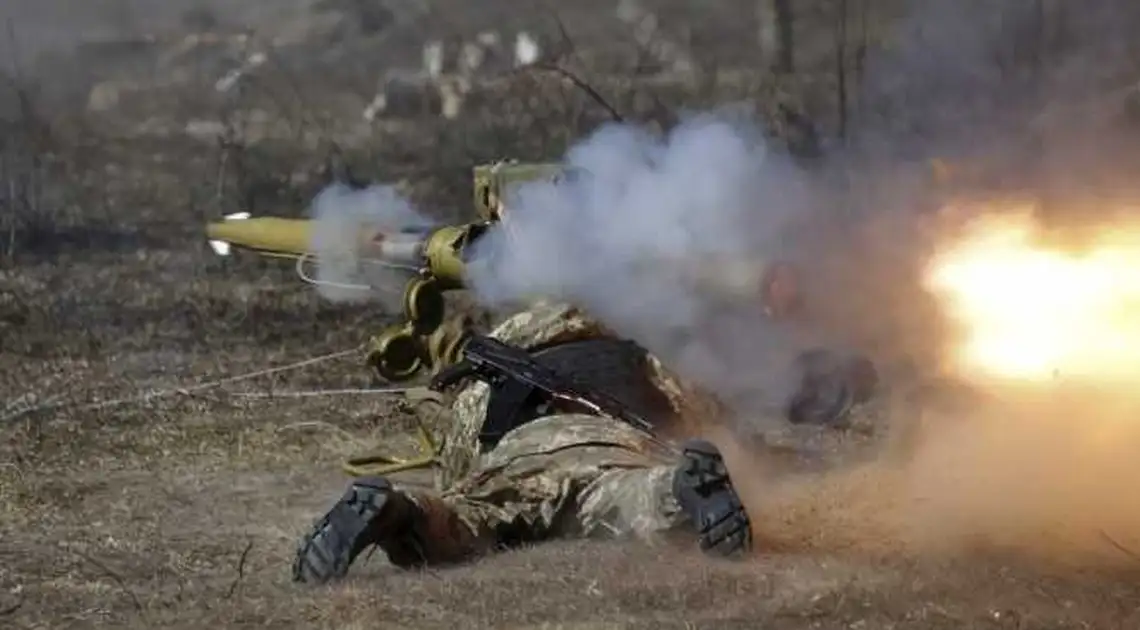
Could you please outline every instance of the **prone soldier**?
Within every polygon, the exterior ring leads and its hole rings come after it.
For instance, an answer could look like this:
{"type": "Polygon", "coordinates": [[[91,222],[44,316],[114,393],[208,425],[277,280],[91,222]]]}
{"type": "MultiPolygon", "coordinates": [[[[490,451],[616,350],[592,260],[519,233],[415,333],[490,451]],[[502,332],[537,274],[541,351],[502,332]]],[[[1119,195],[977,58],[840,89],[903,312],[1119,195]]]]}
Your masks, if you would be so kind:
{"type": "MultiPolygon", "coordinates": [[[[379,477],[359,478],[302,539],[293,566],[295,581],[320,584],[343,576],[360,552],[378,545],[396,566],[411,567],[468,560],[493,551],[554,538],[636,537],[649,542],[674,534],[695,538],[701,550],[719,556],[740,557],[751,545],[750,521],[718,449],[708,441],[689,439],[676,449],[662,439],[716,420],[725,411],[714,396],[685,384],[643,349],[614,335],[579,309],[567,304],[540,302],[497,325],[489,337],[526,351],[535,366],[559,377],[568,390],[600,393],[650,424],[651,428],[567,397],[549,397],[532,405],[505,435],[487,434],[504,406],[494,398],[506,392],[480,380],[467,384],[448,406],[436,395],[420,400],[420,414],[445,414],[449,432],[444,442],[436,493],[406,488],[379,477]]],[[[822,370],[806,365],[804,381],[810,387],[797,393],[796,404],[835,415],[845,410],[836,403],[864,399],[868,394],[857,370],[822,370]]],[[[810,364],[828,363],[817,352],[810,364]]]]}
{"type": "MultiPolygon", "coordinates": [[[[750,523],[716,446],[693,439],[676,448],[663,441],[719,419],[724,410],[715,398],[681,382],[645,350],[614,335],[576,307],[541,302],[501,323],[488,336],[530,354],[527,361],[554,374],[547,390],[565,389],[602,394],[653,425],[653,430],[569,397],[507,401],[486,382],[470,382],[447,404],[438,396],[425,397],[419,404],[421,414],[445,413],[449,434],[443,442],[436,493],[412,489],[378,477],[358,478],[302,539],[292,570],[297,581],[319,584],[343,576],[362,551],[378,545],[395,565],[406,567],[463,561],[500,548],[558,537],[635,536],[648,539],[686,530],[706,552],[737,556],[751,546],[750,523]],[[504,424],[500,409],[511,407],[523,416],[506,418],[507,432],[488,437],[485,427],[504,424]]],[[[374,368],[391,381],[406,379],[426,364],[424,348],[433,344],[441,356],[455,354],[465,330],[449,338],[442,320],[442,291],[461,286],[467,245],[487,229],[487,222],[400,233],[364,230],[341,246],[354,257],[379,259],[421,269],[407,284],[403,302],[407,319],[374,339],[374,368]]],[[[314,225],[306,220],[235,218],[208,226],[212,246],[222,254],[229,243],[258,251],[297,255],[302,263],[311,252],[314,225]]],[[[827,352],[803,363],[805,388],[792,402],[788,414],[793,421],[833,421],[867,393],[847,381],[827,352]]],[[[761,286],[745,280],[744,294],[764,297],[756,316],[793,317],[800,306],[793,275],[787,266],[748,265],[748,271],[730,276],[760,280],[761,286]]],[[[476,172],[476,204],[483,218],[511,230],[501,193],[514,169],[497,165],[476,172]]],[[[727,294],[739,294],[741,286],[721,286],[680,261],[679,280],[727,294]]],[[[502,372],[493,378],[501,382],[518,376],[502,372]]],[[[535,176],[524,168],[523,179],[535,176]]]]}
{"type": "MultiPolygon", "coordinates": [[[[748,518],[715,445],[694,439],[675,449],[640,426],[553,398],[547,410],[530,410],[535,417],[509,431],[488,450],[480,454],[480,432],[495,406],[489,384],[477,381],[466,386],[446,409],[452,429],[444,445],[442,492],[416,491],[377,477],[357,479],[302,540],[293,566],[294,580],[318,584],[343,576],[360,552],[377,545],[399,567],[458,562],[523,543],[566,537],[635,537],[654,539],[670,532],[689,532],[706,552],[733,557],[749,549],[751,538],[748,518]]],[[[664,424],[681,417],[696,398],[649,355],[607,333],[577,309],[563,304],[541,303],[504,321],[488,336],[531,351],[535,364],[557,366],[581,362],[587,353],[615,364],[627,360],[624,386],[615,388],[612,381],[600,382],[615,373],[594,363],[565,376],[578,391],[613,390],[613,398],[645,418],[664,424]],[[590,384],[590,372],[598,374],[590,384]]],[[[422,404],[438,408],[440,401],[429,399],[422,404]]]]}

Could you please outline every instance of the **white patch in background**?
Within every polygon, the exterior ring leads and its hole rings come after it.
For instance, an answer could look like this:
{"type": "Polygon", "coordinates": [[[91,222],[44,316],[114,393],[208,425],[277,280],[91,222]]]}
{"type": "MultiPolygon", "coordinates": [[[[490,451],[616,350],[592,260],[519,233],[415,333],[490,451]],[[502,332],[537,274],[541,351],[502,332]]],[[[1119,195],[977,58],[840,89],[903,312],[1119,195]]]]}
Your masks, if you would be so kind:
{"type": "Polygon", "coordinates": [[[521,67],[531,65],[535,63],[539,60],[541,53],[541,49],[536,39],[528,33],[524,31],[517,34],[514,49],[515,65],[521,67]]]}
{"type": "Polygon", "coordinates": [[[437,79],[443,73],[444,51],[444,47],[442,42],[433,40],[425,43],[422,55],[424,73],[431,79],[437,79]]]}

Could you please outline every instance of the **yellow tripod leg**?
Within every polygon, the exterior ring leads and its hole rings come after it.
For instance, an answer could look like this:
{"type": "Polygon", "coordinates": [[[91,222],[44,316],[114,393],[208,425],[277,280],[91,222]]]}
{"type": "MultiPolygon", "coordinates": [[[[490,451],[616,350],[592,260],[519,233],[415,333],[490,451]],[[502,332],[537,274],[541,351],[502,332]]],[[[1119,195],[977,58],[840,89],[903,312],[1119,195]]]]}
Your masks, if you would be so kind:
{"type": "Polygon", "coordinates": [[[431,434],[421,422],[417,422],[417,452],[413,457],[401,458],[381,453],[370,453],[348,459],[341,468],[349,475],[354,477],[373,476],[385,476],[401,472],[435,467],[439,463],[440,448],[431,434]]]}

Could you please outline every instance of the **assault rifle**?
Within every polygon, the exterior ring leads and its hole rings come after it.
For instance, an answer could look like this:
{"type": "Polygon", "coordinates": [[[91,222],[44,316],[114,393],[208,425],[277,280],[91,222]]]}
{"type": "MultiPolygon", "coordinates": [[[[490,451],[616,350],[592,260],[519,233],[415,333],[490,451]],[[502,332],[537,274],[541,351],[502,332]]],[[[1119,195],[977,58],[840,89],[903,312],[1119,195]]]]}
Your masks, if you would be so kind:
{"type": "Polygon", "coordinates": [[[553,403],[558,402],[582,409],[587,412],[617,419],[652,435],[655,431],[652,424],[609,395],[596,391],[584,392],[577,389],[558,373],[538,363],[524,350],[487,336],[479,335],[468,338],[462,350],[462,359],[438,372],[430,383],[433,390],[442,391],[466,378],[475,378],[488,384],[491,389],[486,418],[479,437],[480,447],[485,450],[492,448],[508,431],[551,411],[553,403]]]}

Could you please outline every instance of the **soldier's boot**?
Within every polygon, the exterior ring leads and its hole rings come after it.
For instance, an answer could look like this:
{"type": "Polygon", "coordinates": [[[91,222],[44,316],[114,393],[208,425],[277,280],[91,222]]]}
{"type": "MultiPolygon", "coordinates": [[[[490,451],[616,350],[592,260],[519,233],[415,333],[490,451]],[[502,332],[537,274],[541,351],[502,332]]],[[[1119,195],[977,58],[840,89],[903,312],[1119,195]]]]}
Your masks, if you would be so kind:
{"type": "Polygon", "coordinates": [[[690,440],[682,446],[683,460],[673,477],[673,492],[683,512],[687,515],[698,531],[700,549],[707,553],[720,556],[735,556],[747,552],[751,545],[751,532],[749,519],[737,493],[733,487],[722,457],[716,446],[704,440],[690,440]]]}
{"type": "Polygon", "coordinates": [[[453,511],[436,497],[415,495],[397,489],[384,477],[365,477],[354,480],[345,493],[302,539],[293,564],[293,580],[299,582],[321,584],[343,577],[355,559],[364,551],[374,546],[379,547],[394,565],[404,568],[462,560],[474,549],[474,536],[458,519],[453,511]]]}

